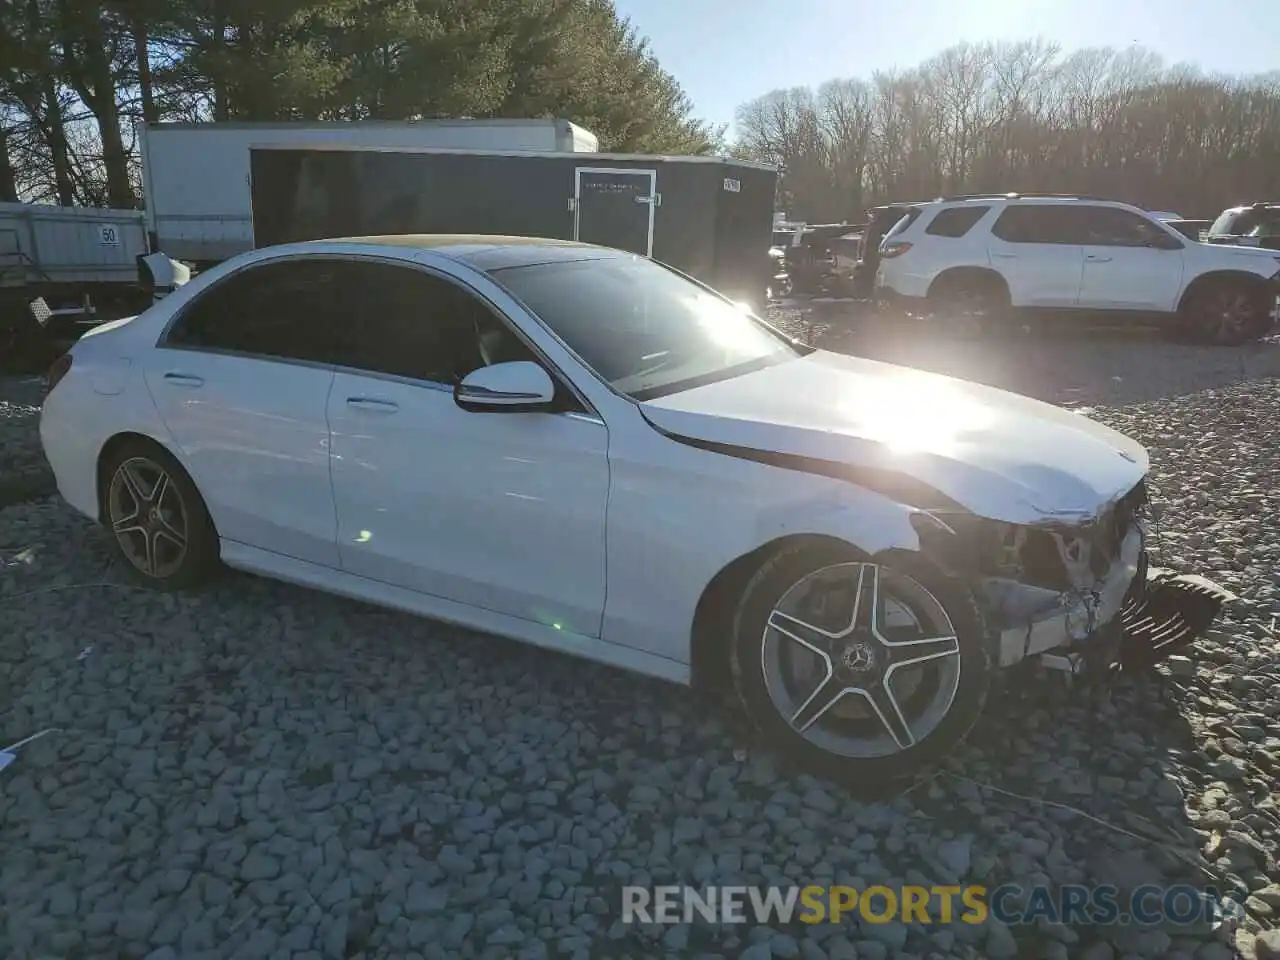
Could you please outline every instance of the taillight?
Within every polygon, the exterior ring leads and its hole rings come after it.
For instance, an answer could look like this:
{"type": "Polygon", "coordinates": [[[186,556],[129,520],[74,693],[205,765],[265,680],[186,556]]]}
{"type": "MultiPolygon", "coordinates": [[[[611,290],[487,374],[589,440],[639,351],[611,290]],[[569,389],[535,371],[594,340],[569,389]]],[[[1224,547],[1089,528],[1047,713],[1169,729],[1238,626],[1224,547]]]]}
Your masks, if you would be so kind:
{"type": "Polygon", "coordinates": [[[904,241],[889,241],[882,244],[880,254],[882,259],[891,259],[902,255],[909,251],[912,247],[912,243],[904,241]]]}
{"type": "Polygon", "coordinates": [[[46,387],[48,391],[52,391],[71,369],[72,365],[72,357],[70,353],[65,353],[54,362],[46,374],[46,387]]]}

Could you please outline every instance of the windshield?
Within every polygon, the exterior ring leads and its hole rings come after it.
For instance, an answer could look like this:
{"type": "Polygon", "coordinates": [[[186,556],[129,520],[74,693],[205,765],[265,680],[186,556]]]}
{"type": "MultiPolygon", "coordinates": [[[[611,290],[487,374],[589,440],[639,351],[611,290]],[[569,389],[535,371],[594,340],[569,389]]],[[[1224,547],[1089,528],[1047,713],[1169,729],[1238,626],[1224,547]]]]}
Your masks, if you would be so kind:
{"type": "Polygon", "coordinates": [[[491,275],[529,308],[541,321],[617,392],[643,401],[802,356],[808,349],[789,340],[735,306],[652,261],[639,257],[616,257],[492,269],[491,275]]]}
{"type": "Polygon", "coordinates": [[[1262,208],[1242,211],[1238,210],[1224,212],[1214,223],[1210,229],[1210,234],[1215,236],[1224,235],[1255,237],[1267,237],[1280,235],[1280,208],[1262,208]]]}

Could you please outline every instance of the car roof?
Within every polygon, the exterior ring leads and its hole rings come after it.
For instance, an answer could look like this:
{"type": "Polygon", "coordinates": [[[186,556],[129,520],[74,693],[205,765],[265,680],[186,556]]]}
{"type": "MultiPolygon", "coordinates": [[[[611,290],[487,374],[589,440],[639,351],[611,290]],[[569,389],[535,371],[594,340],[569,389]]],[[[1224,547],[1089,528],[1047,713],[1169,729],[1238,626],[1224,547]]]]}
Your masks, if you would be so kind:
{"type": "Polygon", "coordinates": [[[320,242],[415,250],[429,252],[462,262],[482,271],[544,263],[596,259],[610,259],[633,256],[627,252],[580,242],[544,238],[472,234],[404,234],[334,238],[320,242]]]}

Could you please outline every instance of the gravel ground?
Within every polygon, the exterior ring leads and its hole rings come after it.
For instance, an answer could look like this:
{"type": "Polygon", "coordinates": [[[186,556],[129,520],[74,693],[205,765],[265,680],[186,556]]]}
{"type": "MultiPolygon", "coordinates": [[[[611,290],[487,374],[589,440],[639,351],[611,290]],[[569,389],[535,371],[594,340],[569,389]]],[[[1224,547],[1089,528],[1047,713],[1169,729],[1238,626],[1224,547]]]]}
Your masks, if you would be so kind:
{"type": "MultiPolygon", "coordinates": [[[[1149,443],[1162,507],[1163,565],[1205,573],[1239,594],[1210,637],[1151,677],[1094,690],[1053,677],[1015,688],[996,701],[946,775],[892,803],[856,803],[825,782],[794,774],[749,739],[741,719],[674,688],[496,639],[233,573],[202,593],[163,595],[126,588],[102,534],[52,498],[0,508],[0,746],[53,727],[0,773],[0,957],[125,957],[825,957],[1264,958],[1280,956],[1276,773],[1280,766],[1280,680],[1275,619],[1280,613],[1280,440],[1275,347],[1202,351],[1114,340],[953,344],[927,349],[881,338],[875,352],[1094,407],[1093,415],[1149,443]],[[1249,889],[1248,920],[1224,927],[1040,927],[883,925],[628,927],[621,924],[618,887],[626,883],[872,883],[1221,884],[1249,889]]],[[[38,464],[33,385],[0,380],[0,468],[38,464]]],[[[818,327],[813,339],[847,346],[856,336],[818,327]]],[[[791,312],[776,319],[804,328],[808,319],[791,312]]]]}

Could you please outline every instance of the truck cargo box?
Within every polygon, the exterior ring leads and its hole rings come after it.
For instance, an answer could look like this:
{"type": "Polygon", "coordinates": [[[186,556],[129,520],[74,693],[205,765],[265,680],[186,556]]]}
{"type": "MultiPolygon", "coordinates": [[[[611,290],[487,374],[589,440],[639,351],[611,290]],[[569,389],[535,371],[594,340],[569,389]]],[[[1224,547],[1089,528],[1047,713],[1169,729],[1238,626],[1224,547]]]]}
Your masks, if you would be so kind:
{"type": "Polygon", "coordinates": [[[631,251],[666,263],[737,299],[760,305],[767,285],[777,170],[767,165],[721,158],[559,153],[370,149],[326,146],[312,149],[257,147],[252,149],[253,239],[257,246],[341,236],[422,233],[458,233],[525,236],[575,240],[631,251]]]}
{"type": "Polygon", "coordinates": [[[153,247],[177,259],[201,263],[216,262],[252,248],[249,151],[253,145],[285,145],[304,146],[322,143],[393,147],[530,151],[591,152],[599,149],[596,135],[566,120],[495,119],[483,120],[378,121],[335,123],[144,123],[138,126],[147,224],[153,247]]]}
{"type": "Polygon", "coordinates": [[[142,211],[130,210],[13,203],[0,203],[0,288],[31,290],[33,296],[52,291],[92,288],[104,285],[136,283],[138,276],[137,257],[149,252],[142,211]]]}

